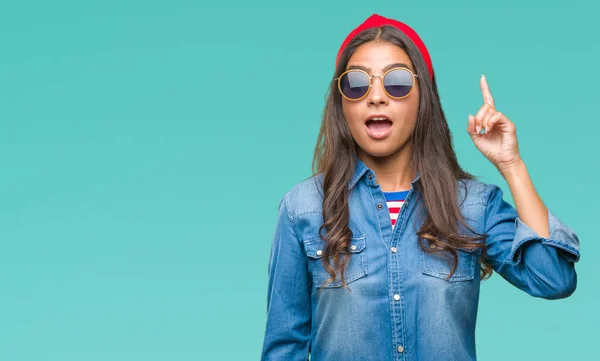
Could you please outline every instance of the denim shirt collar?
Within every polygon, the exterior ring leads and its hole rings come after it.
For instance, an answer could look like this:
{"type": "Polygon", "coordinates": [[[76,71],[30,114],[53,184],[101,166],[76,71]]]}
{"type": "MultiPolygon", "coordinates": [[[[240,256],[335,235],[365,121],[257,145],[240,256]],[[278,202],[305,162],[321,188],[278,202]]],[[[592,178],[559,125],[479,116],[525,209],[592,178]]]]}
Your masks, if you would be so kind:
{"type": "MultiPolygon", "coordinates": [[[[369,168],[357,155],[355,158],[355,169],[353,175],[348,184],[348,190],[352,189],[365,174],[371,174],[373,175],[372,179],[367,179],[366,182],[370,185],[376,185],[376,182],[374,178],[374,171],[369,168]]],[[[420,172],[417,170],[415,178],[411,182],[411,188],[420,178],[420,172]]]]}

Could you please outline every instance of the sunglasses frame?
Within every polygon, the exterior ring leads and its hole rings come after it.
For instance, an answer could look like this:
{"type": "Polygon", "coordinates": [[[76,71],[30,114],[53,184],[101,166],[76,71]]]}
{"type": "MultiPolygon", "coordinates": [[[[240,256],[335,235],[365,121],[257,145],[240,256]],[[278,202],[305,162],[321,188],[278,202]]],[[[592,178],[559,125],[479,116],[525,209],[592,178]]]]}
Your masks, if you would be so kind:
{"type": "Polygon", "coordinates": [[[369,94],[371,89],[373,85],[372,78],[377,77],[381,78],[384,91],[387,96],[392,99],[397,100],[402,99],[407,97],[411,94],[414,89],[414,81],[408,94],[404,96],[400,97],[395,97],[389,94],[385,87],[383,83],[385,76],[390,72],[396,70],[401,70],[406,71],[411,74],[413,78],[418,78],[418,75],[413,73],[410,69],[403,67],[396,67],[391,69],[390,69],[381,75],[370,75],[365,71],[361,69],[351,69],[344,72],[337,78],[333,79],[337,82],[338,90],[342,96],[346,99],[350,101],[358,101],[363,99],[369,94]],[[368,77],[369,81],[369,86],[366,92],[362,97],[354,99],[346,96],[341,89],[341,77],[350,72],[362,72],[368,77]]]}

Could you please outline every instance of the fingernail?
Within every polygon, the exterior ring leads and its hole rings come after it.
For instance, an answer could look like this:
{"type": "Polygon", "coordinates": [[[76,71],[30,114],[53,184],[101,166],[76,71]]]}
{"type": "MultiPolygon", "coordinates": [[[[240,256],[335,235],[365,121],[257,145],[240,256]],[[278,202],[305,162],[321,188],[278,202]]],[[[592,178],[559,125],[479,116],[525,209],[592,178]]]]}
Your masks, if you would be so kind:
{"type": "Polygon", "coordinates": [[[478,125],[476,125],[476,132],[479,134],[481,130],[481,127],[478,125]]]}
{"type": "Polygon", "coordinates": [[[482,73],[481,77],[485,77],[484,73],[483,75],[482,73]]]}

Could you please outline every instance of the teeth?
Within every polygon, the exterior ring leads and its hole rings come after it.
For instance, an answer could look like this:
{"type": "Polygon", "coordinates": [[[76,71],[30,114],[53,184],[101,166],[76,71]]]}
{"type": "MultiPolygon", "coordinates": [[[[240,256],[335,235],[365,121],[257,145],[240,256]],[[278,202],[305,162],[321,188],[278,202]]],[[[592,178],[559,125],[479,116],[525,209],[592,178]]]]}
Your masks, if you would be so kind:
{"type": "Polygon", "coordinates": [[[374,118],[370,118],[367,120],[380,121],[387,120],[387,118],[383,117],[372,117],[374,118]]]}

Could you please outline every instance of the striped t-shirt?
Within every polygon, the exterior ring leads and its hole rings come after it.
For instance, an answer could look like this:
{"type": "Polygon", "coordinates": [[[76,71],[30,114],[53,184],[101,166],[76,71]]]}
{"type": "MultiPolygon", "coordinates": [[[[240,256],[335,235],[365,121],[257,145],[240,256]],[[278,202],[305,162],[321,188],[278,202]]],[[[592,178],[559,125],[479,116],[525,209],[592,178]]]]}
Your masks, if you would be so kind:
{"type": "Polygon", "coordinates": [[[409,189],[404,191],[392,192],[383,192],[385,197],[388,209],[390,213],[391,222],[392,224],[392,228],[394,228],[399,213],[407,195],[408,195],[409,189]]]}

